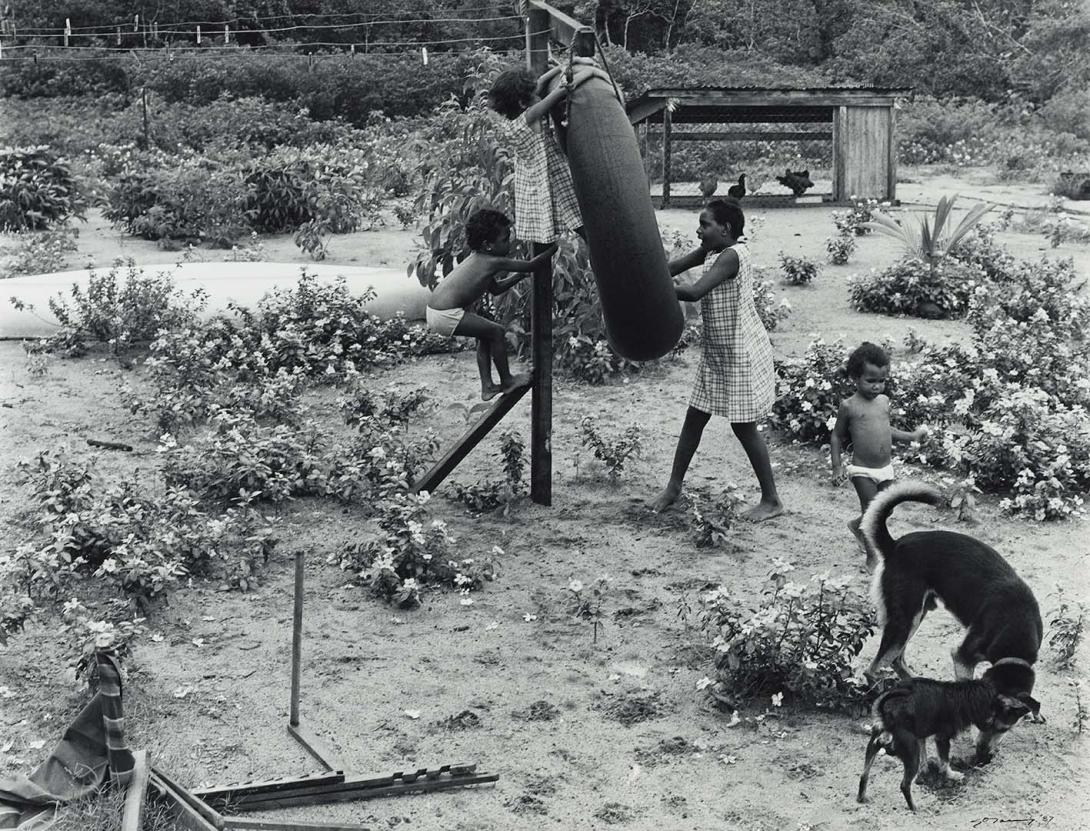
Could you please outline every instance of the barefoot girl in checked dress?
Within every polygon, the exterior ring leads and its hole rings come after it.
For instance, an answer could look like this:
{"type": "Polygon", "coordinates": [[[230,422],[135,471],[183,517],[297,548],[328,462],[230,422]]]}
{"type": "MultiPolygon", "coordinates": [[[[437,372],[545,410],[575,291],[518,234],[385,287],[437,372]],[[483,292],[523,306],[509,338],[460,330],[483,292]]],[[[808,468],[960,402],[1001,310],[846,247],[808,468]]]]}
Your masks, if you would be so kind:
{"type": "Polygon", "coordinates": [[[769,415],[775,398],[775,374],[770,340],[754,306],[752,272],[748,247],[738,240],[744,229],[744,214],[735,203],[714,199],[700,215],[698,234],[701,248],[670,263],[671,275],[676,275],[703,263],[703,275],[691,285],[675,284],[678,300],[701,301],[703,344],[696,382],[677,447],[669,483],[652,507],[660,511],[675,501],[703,431],[712,414],[726,417],[742,444],[761,486],[761,501],[745,514],[755,522],[772,518],[783,510],[774,482],[766,444],[757,430],[757,422],[769,415]]]}

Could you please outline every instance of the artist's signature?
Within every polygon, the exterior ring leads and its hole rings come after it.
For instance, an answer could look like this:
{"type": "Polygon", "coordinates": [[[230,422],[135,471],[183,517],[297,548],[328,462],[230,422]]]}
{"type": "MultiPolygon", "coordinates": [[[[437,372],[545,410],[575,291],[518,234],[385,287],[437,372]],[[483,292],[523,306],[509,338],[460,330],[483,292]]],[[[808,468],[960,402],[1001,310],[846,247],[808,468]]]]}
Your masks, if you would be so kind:
{"type": "Polygon", "coordinates": [[[1001,824],[1020,824],[1028,827],[1038,824],[1042,826],[1050,825],[1054,817],[1049,815],[1041,815],[1036,817],[984,817],[974,820],[970,823],[974,828],[1001,824]]]}

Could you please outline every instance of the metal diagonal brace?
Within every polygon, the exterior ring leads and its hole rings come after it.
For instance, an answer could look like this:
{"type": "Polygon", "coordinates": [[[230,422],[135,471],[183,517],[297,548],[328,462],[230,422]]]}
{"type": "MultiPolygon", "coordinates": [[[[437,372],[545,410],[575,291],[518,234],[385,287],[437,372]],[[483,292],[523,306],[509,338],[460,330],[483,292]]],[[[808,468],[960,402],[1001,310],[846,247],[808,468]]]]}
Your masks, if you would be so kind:
{"type": "Polygon", "coordinates": [[[296,780],[284,780],[257,785],[245,785],[197,790],[193,794],[215,809],[242,812],[428,792],[495,782],[500,777],[496,774],[478,773],[474,764],[453,764],[442,766],[434,770],[422,769],[412,772],[397,772],[388,776],[365,778],[339,779],[334,773],[325,776],[333,781],[317,781],[312,777],[296,780]]]}

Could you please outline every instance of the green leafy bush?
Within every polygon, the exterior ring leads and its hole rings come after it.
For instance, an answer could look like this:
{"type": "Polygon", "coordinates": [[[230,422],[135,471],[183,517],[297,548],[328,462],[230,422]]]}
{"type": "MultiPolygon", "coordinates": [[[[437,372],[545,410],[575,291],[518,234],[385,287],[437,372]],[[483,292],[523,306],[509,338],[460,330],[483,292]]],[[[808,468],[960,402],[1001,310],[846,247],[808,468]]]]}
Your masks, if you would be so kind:
{"type": "Polygon", "coordinates": [[[852,307],[860,311],[927,317],[957,318],[965,315],[973,293],[985,277],[977,266],[960,262],[952,258],[946,260],[935,270],[922,260],[909,258],[901,261],[880,272],[873,271],[866,275],[853,275],[848,278],[849,300],[852,307]]]}
{"type": "MultiPolygon", "coordinates": [[[[115,353],[135,344],[149,342],[162,330],[172,330],[192,326],[206,302],[206,294],[199,289],[187,295],[177,289],[169,271],[148,276],[131,261],[125,267],[118,261],[106,273],[90,271],[86,290],[74,283],[67,299],[61,292],[49,299],[48,306],[62,327],[57,333],[40,342],[39,348],[51,351],[60,351],[73,358],[86,352],[89,340],[107,343],[115,353]]],[[[18,308],[34,308],[12,297],[13,304],[18,308]]]]}
{"type": "Polygon", "coordinates": [[[0,562],[0,572],[28,597],[43,599],[78,591],[87,597],[106,586],[144,608],[155,598],[167,593],[184,574],[205,575],[229,573],[232,568],[231,558],[237,555],[247,562],[255,552],[265,558],[275,544],[269,524],[244,503],[216,517],[207,513],[189,490],[168,487],[162,495],[150,495],[147,485],[131,479],[103,488],[89,463],[45,450],[32,462],[20,463],[38,511],[36,520],[46,538],[19,544],[14,555],[0,562]]]}
{"type": "Polygon", "coordinates": [[[325,478],[314,438],[286,424],[262,426],[249,414],[227,411],[214,407],[210,415],[211,433],[181,447],[169,436],[164,439],[164,474],[168,485],[186,487],[204,499],[227,501],[243,498],[253,498],[277,502],[301,495],[325,493],[325,478]]]}
{"type": "Polygon", "coordinates": [[[8,255],[7,261],[0,273],[0,277],[9,277],[21,274],[43,274],[62,270],[67,264],[69,253],[77,250],[76,237],[78,233],[77,229],[61,226],[50,230],[35,232],[23,232],[17,235],[14,245],[0,250],[0,254],[8,255]]]}
{"type": "Polygon", "coordinates": [[[948,251],[948,256],[963,263],[976,266],[991,280],[1000,282],[1009,280],[1019,266],[1014,256],[1005,248],[995,241],[996,226],[989,224],[979,224],[948,251]]]}
{"type": "Polygon", "coordinates": [[[763,269],[758,269],[753,285],[754,302],[758,315],[767,331],[772,332],[777,328],[780,322],[790,316],[792,308],[788,300],[784,299],[778,299],[775,288],[775,282],[771,279],[763,279],[763,269]]]}
{"type": "Polygon", "coordinates": [[[736,486],[732,482],[718,497],[703,503],[690,492],[692,523],[695,533],[695,543],[697,547],[718,547],[729,540],[729,531],[739,519],[739,508],[744,501],[736,486]]]}
{"type": "Polygon", "coordinates": [[[598,418],[588,415],[581,420],[580,426],[582,446],[590,448],[595,458],[605,465],[610,480],[616,482],[622,473],[626,463],[631,457],[638,456],[641,450],[641,429],[635,424],[619,432],[603,434],[598,425],[598,418]]]}
{"type": "Polygon", "coordinates": [[[880,206],[878,200],[871,198],[862,199],[851,196],[852,206],[848,211],[832,211],[832,218],[840,236],[863,236],[871,233],[871,228],[866,224],[873,220],[873,215],[880,206]]]}
{"type": "Polygon", "coordinates": [[[86,206],[85,194],[66,161],[56,156],[47,146],[31,147],[0,147],[0,231],[36,231],[48,229],[72,217],[83,219],[86,206]]]}
{"type": "Polygon", "coordinates": [[[841,265],[846,264],[849,260],[856,247],[856,243],[854,237],[841,234],[827,239],[826,246],[829,262],[835,265],[841,265]]]}
{"type": "Polygon", "coordinates": [[[512,505],[526,493],[526,485],[524,479],[526,463],[525,454],[525,443],[521,435],[506,429],[499,436],[499,449],[496,455],[499,457],[504,475],[503,479],[490,479],[467,485],[456,481],[451,482],[451,489],[455,497],[472,511],[479,513],[494,510],[502,506],[506,514],[512,505]]]}
{"type": "Polygon", "coordinates": [[[367,172],[370,162],[366,155],[327,145],[314,145],[300,148],[279,148],[244,167],[244,181],[248,190],[247,207],[252,228],[260,232],[275,233],[294,230],[308,222],[323,221],[325,234],[347,233],[378,222],[383,195],[369,186],[367,172]]]}
{"type": "Polygon", "coordinates": [[[795,567],[777,557],[769,571],[766,588],[756,610],[723,586],[703,596],[699,615],[704,630],[713,637],[712,644],[716,651],[714,689],[716,697],[733,703],[774,694],[789,694],[801,703],[826,707],[846,707],[864,702],[869,685],[856,679],[853,664],[876,625],[871,603],[855,584],[857,577],[830,577],[827,573],[813,576],[809,582],[792,582],[788,576],[795,567]]]}
{"type": "Polygon", "coordinates": [[[107,219],[135,236],[151,240],[170,239],[198,240],[219,247],[229,248],[233,242],[250,233],[251,227],[247,219],[247,189],[242,172],[235,164],[193,155],[182,155],[159,167],[132,166],[113,180],[107,195],[107,204],[103,212],[107,219]]]}
{"type": "Polygon", "coordinates": [[[373,593],[400,607],[411,608],[419,605],[421,588],[426,585],[443,585],[458,588],[470,604],[468,594],[496,576],[493,557],[504,553],[497,547],[493,547],[491,557],[458,558],[455,541],[443,520],[435,519],[429,523],[427,512],[428,494],[415,495],[400,493],[383,500],[377,506],[377,521],[382,533],[379,539],[350,543],[344,546],[337,556],[339,566],[359,577],[373,593]]]}
{"type": "Polygon", "coordinates": [[[1061,173],[1053,185],[1051,190],[1052,194],[1074,200],[1085,200],[1090,199],[1090,173],[1079,173],[1066,171],[1061,173]]]}
{"type": "Polygon", "coordinates": [[[819,271],[819,265],[806,257],[793,257],[786,255],[781,252],[779,257],[786,281],[789,285],[809,285],[817,275],[819,271]]]}
{"type": "Polygon", "coordinates": [[[846,369],[847,350],[841,341],[827,343],[820,339],[810,343],[802,358],[789,358],[777,363],[777,397],[769,418],[771,424],[799,441],[819,444],[827,441],[841,401],[855,393],[854,384],[848,376],[846,369]]]}

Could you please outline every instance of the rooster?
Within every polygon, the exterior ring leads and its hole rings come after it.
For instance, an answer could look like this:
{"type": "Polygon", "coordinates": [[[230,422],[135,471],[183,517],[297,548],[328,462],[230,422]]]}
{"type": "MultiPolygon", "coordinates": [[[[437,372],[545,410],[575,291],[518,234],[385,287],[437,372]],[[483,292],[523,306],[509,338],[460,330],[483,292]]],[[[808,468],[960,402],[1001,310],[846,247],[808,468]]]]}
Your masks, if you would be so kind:
{"type": "Polygon", "coordinates": [[[745,185],[746,174],[741,174],[738,179],[738,183],[731,186],[728,190],[728,196],[737,199],[743,198],[747,193],[745,185]]]}
{"type": "Polygon", "coordinates": [[[718,182],[715,176],[709,175],[700,180],[699,187],[701,194],[706,198],[711,197],[715,192],[718,186],[718,182]]]}

